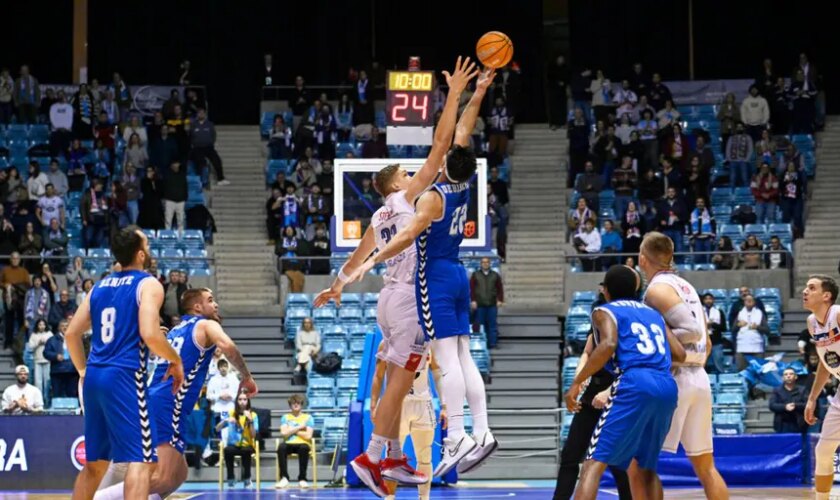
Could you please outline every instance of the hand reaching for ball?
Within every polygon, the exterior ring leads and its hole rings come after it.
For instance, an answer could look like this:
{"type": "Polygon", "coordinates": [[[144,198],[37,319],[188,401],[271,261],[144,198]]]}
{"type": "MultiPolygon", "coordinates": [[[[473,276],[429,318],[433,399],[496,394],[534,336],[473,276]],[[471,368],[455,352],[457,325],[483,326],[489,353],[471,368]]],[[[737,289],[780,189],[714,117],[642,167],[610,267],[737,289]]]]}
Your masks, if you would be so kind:
{"type": "Polygon", "coordinates": [[[456,62],[455,69],[451,75],[447,70],[442,72],[446,79],[450,92],[453,91],[460,93],[465,89],[471,79],[475,77],[479,72],[474,61],[473,63],[468,56],[464,60],[460,55],[456,62]]]}
{"type": "Polygon", "coordinates": [[[495,68],[485,68],[479,75],[476,84],[476,92],[485,92],[493,82],[495,77],[495,68]]]}

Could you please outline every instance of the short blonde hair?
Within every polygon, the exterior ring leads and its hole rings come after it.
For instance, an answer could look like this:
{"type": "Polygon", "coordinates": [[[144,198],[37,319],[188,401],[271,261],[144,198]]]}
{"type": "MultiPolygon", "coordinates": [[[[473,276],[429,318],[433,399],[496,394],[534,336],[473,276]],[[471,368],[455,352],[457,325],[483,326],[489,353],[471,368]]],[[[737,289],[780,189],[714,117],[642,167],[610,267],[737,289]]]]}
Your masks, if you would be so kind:
{"type": "Polygon", "coordinates": [[[399,164],[390,164],[383,168],[375,175],[373,180],[374,188],[381,196],[386,196],[390,194],[394,176],[399,172],[400,166],[399,164]]]}
{"type": "Polygon", "coordinates": [[[659,232],[653,231],[645,235],[641,244],[640,249],[641,253],[645,255],[646,258],[659,265],[659,267],[668,268],[672,265],[674,254],[674,243],[669,237],[659,232]]]}

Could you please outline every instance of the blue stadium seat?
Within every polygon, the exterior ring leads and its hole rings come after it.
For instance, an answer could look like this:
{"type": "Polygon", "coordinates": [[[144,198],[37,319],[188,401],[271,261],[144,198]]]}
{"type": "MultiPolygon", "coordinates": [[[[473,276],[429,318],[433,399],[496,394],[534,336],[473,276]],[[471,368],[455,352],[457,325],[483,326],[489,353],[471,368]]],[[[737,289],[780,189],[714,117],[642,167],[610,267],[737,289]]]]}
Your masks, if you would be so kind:
{"type": "Polygon", "coordinates": [[[311,296],[307,294],[301,293],[289,293],[287,296],[287,306],[296,305],[301,306],[299,305],[311,306],[311,296]]]}
{"type": "Polygon", "coordinates": [[[309,399],[309,408],[314,409],[330,409],[335,408],[335,398],[330,396],[317,396],[309,399]]]}
{"type": "Polygon", "coordinates": [[[314,319],[320,320],[325,319],[334,320],[336,317],[336,310],[331,307],[322,307],[318,308],[314,308],[312,313],[314,319]]]}
{"type": "Polygon", "coordinates": [[[68,411],[74,411],[80,409],[79,401],[77,398],[71,397],[57,397],[52,399],[51,404],[51,410],[68,411]]]}
{"type": "Polygon", "coordinates": [[[88,257],[105,258],[111,258],[111,253],[109,248],[89,248],[88,251],[88,257]]]}
{"type": "Polygon", "coordinates": [[[72,247],[68,247],[68,255],[72,260],[76,257],[81,257],[83,258],[87,256],[85,249],[81,248],[72,247]]]}
{"type": "Polygon", "coordinates": [[[170,248],[160,249],[160,257],[163,259],[176,259],[184,257],[183,250],[170,248]]]}
{"type": "Polygon", "coordinates": [[[728,303],[729,299],[727,290],[720,288],[715,288],[711,289],[706,289],[701,292],[701,295],[708,293],[714,297],[716,302],[718,306],[728,303]]]}
{"type": "Polygon", "coordinates": [[[340,308],[339,307],[338,312],[339,318],[343,321],[360,322],[363,316],[361,307],[352,307],[344,306],[340,308]]]}
{"type": "Polygon", "coordinates": [[[158,231],[157,238],[163,240],[179,240],[179,235],[177,230],[171,230],[163,229],[158,231]]]}
{"type": "Polygon", "coordinates": [[[727,187],[716,187],[711,189],[711,202],[713,205],[722,204],[730,204],[732,200],[732,189],[727,187]]]}
{"type": "Polygon", "coordinates": [[[759,239],[764,239],[765,233],[766,235],[767,229],[765,224],[746,224],[744,228],[744,234],[747,235],[753,234],[759,237],[759,239]]]}
{"type": "Polygon", "coordinates": [[[362,301],[365,305],[370,306],[374,306],[377,304],[379,297],[379,293],[363,293],[362,296],[362,301]]]}
{"type": "Polygon", "coordinates": [[[373,305],[374,306],[366,306],[364,309],[364,319],[367,320],[375,321],[377,318],[377,306],[373,305]]]}
{"type": "Polygon", "coordinates": [[[731,239],[734,240],[743,238],[743,230],[741,226],[737,224],[720,224],[718,227],[718,234],[721,236],[727,236],[731,239]]]}
{"type": "Polygon", "coordinates": [[[188,271],[188,275],[192,277],[192,276],[199,277],[208,277],[214,275],[212,270],[209,266],[206,268],[190,268],[188,271]]]}
{"type": "Polygon", "coordinates": [[[342,295],[342,305],[356,306],[360,306],[362,303],[362,294],[358,293],[346,293],[342,295]]]}
{"type": "Polygon", "coordinates": [[[775,235],[780,237],[781,240],[783,235],[784,236],[792,237],[792,229],[790,223],[772,223],[768,225],[768,230],[767,232],[771,235],[775,235]]]}
{"type": "Polygon", "coordinates": [[[184,257],[193,258],[207,258],[207,251],[203,249],[188,249],[184,251],[184,257]]]}
{"type": "Polygon", "coordinates": [[[724,413],[716,412],[713,416],[713,423],[714,433],[717,435],[735,435],[742,434],[745,429],[743,418],[738,413],[724,413]]]}
{"type": "Polygon", "coordinates": [[[694,269],[697,271],[712,271],[716,270],[716,268],[715,264],[707,263],[699,263],[694,265],[694,269]]]}
{"type": "Polygon", "coordinates": [[[335,352],[339,354],[343,359],[347,352],[347,343],[343,340],[339,340],[331,339],[333,340],[324,341],[322,344],[322,352],[326,353],[335,352]]]}
{"type": "Polygon", "coordinates": [[[293,319],[297,318],[302,319],[310,317],[311,311],[308,306],[304,307],[298,306],[292,306],[287,308],[286,318],[291,318],[293,319]]]}

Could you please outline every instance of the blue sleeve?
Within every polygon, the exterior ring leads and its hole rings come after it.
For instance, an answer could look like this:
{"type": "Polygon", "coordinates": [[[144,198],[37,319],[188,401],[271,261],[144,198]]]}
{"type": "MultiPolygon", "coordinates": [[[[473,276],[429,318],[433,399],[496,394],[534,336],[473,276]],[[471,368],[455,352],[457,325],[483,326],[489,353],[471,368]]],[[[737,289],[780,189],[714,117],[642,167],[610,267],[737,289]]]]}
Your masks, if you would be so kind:
{"type": "Polygon", "coordinates": [[[282,426],[287,424],[288,422],[287,414],[285,414],[281,416],[280,425],[282,426]]]}
{"type": "Polygon", "coordinates": [[[305,424],[305,425],[314,429],[314,420],[312,416],[310,415],[309,414],[305,424]]]}
{"type": "Polygon", "coordinates": [[[254,418],[253,419],[253,424],[255,433],[259,433],[260,426],[259,423],[259,417],[257,413],[256,412],[252,412],[254,418]]]}
{"type": "Polygon", "coordinates": [[[52,337],[48,341],[45,346],[43,354],[45,358],[53,362],[57,361],[56,357],[58,353],[55,347],[54,347],[56,343],[52,337]]]}

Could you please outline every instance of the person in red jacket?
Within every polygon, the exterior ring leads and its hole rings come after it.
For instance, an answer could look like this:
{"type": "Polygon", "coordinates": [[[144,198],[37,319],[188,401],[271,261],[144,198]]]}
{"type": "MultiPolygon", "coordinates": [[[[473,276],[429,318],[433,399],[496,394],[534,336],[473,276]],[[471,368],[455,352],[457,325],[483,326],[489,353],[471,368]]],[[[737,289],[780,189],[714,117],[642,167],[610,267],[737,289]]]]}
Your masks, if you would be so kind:
{"type": "Polygon", "coordinates": [[[776,205],[779,185],[778,180],[772,172],[769,163],[762,163],[758,173],[754,175],[750,186],[756,201],[756,206],[755,210],[758,223],[774,223],[776,220],[776,205]]]}

